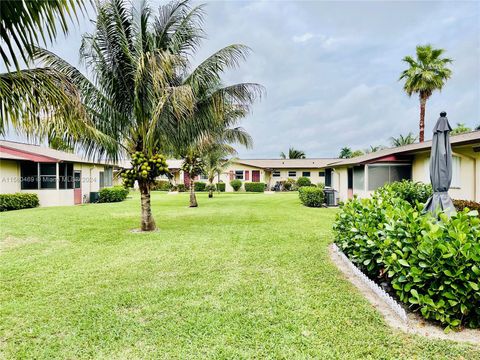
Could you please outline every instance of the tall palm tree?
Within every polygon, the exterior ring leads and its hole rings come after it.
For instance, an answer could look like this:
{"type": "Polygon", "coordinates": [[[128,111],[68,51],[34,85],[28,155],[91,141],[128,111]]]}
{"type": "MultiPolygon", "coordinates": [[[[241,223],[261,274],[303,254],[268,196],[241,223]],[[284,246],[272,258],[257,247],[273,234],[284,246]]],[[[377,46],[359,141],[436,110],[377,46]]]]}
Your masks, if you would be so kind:
{"type": "Polygon", "coordinates": [[[352,152],[351,148],[347,147],[343,147],[340,152],[339,157],[340,158],[346,159],[347,158],[351,158],[352,156],[352,152]]]}
{"type": "Polygon", "coordinates": [[[424,141],[425,113],[426,102],[435,90],[441,90],[447,80],[451,77],[452,71],[446,66],[454,60],[442,56],[445,51],[444,49],[435,49],[430,45],[416,46],[416,59],[410,56],[404,57],[403,61],[409,65],[409,68],[403,71],[399,80],[405,80],[404,87],[405,92],[411,97],[414,93],[419,95],[420,105],[419,138],[420,143],[424,141]]]}
{"type": "Polygon", "coordinates": [[[401,134],[396,138],[394,137],[389,138],[392,144],[392,146],[397,147],[414,143],[416,141],[417,137],[412,134],[414,133],[410,132],[405,136],[401,134]]]}
{"type": "Polygon", "coordinates": [[[238,84],[222,87],[221,76],[227,68],[235,68],[247,56],[249,49],[242,45],[231,45],[219,50],[189,72],[191,55],[196,51],[203,36],[201,25],[203,17],[202,5],[191,8],[188,1],[172,2],[160,7],[157,14],[143,1],[138,8],[131,7],[129,2],[121,0],[111,0],[97,3],[97,17],[93,33],[84,35],[80,53],[91,77],[92,82],[78,70],[51,52],[36,48],[35,56],[44,66],[68,81],[69,87],[58,89],[68,94],[75,106],[69,121],[64,118],[64,113],[53,111],[38,121],[44,129],[62,136],[65,142],[80,144],[88,155],[106,156],[114,160],[123,156],[132,158],[132,168],[125,171],[125,185],[130,186],[136,181],[140,188],[142,213],[141,230],[153,231],[156,227],[151,211],[150,188],[159,174],[169,172],[159,152],[168,154],[176,152],[187,143],[195,143],[199,138],[216,131],[225,114],[234,104],[247,110],[262,90],[257,84],[238,84]]]}
{"type": "Polygon", "coordinates": [[[294,149],[293,147],[290,147],[288,152],[288,156],[283,152],[280,153],[280,158],[285,159],[305,159],[306,157],[305,152],[301,150],[294,149]]]}

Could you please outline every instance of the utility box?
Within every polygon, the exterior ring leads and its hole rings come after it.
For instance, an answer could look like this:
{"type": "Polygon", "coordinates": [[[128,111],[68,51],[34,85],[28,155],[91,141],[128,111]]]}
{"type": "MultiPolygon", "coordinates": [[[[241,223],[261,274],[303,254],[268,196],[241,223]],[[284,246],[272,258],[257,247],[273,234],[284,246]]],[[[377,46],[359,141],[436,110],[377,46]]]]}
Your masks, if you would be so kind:
{"type": "Polygon", "coordinates": [[[99,202],[99,192],[90,192],[90,200],[89,198],[90,203],[95,203],[99,202]]]}
{"type": "Polygon", "coordinates": [[[324,188],[325,202],[327,206],[338,206],[337,195],[337,191],[331,188],[326,188],[325,190],[324,188]]]}

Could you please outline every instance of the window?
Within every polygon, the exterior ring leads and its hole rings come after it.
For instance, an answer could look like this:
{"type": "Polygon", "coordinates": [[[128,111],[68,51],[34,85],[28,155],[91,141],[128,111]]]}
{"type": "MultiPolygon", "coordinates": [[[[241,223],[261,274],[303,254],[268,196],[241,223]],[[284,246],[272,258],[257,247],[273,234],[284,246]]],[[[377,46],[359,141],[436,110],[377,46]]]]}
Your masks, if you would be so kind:
{"type": "Polygon", "coordinates": [[[73,163],[60,163],[59,166],[59,188],[62,189],[72,189],[73,187],[73,163]]]}
{"type": "Polygon", "coordinates": [[[332,169],[325,169],[325,186],[330,187],[332,186],[332,169]]]}
{"type": "Polygon", "coordinates": [[[388,183],[396,181],[400,181],[404,179],[411,180],[411,165],[396,164],[394,165],[368,165],[368,190],[375,190],[380,187],[388,183]]]}
{"type": "Polygon", "coordinates": [[[457,156],[452,156],[452,178],[451,187],[456,188],[460,188],[461,186],[461,158],[457,156]]]}
{"type": "Polygon", "coordinates": [[[319,171],[319,177],[325,177],[325,171],[319,171]]]}
{"type": "Polygon", "coordinates": [[[357,166],[353,168],[353,189],[358,190],[364,190],[364,179],[365,175],[364,166],[357,166]]]}
{"type": "Polygon", "coordinates": [[[243,170],[236,170],[235,173],[235,179],[243,180],[244,176],[244,174],[243,170]]]}
{"type": "Polygon", "coordinates": [[[296,177],[297,175],[296,171],[288,171],[288,177],[296,177]]]}
{"type": "Polygon", "coordinates": [[[307,171],[303,171],[305,172],[302,172],[302,176],[305,177],[310,177],[311,176],[311,172],[307,171]]]}
{"type": "Polygon", "coordinates": [[[56,189],[56,163],[40,163],[40,188],[43,189],[56,189]]]}
{"type": "Polygon", "coordinates": [[[272,176],[275,177],[280,177],[280,171],[273,171],[272,176]]]}
{"type": "Polygon", "coordinates": [[[38,163],[32,162],[22,162],[21,165],[21,189],[38,189],[38,163]]]}

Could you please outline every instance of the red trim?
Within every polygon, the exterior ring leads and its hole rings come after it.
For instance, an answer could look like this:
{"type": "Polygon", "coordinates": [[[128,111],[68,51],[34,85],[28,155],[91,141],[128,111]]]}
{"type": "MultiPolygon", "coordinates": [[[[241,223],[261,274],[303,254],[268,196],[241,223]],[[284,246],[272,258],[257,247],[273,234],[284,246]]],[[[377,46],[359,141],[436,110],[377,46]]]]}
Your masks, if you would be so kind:
{"type": "Polygon", "coordinates": [[[388,155],[390,156],[386,156],[374,159],[370,161],[365,162],[363,162],[367,164],[371,163],[384,162],[398,162],[411,161],[411,158],[409,157],[393,155],[388,155]]]}
{"type": "Polygon", "coordinates": [[[6,153],[20,157],[25,158],[23,159],[35,162],[40,162],[55,163],[61,161],[58,159],[41,155],[35,154],[21,150],[16,149],[7,147],[2,145],[1,147],[0,145],[0,150],[6,153]]]}
{"type": "Polygon", "coordinates": [[[245,181],[249,181],[250,177],[249,174],[250,174],[248,170],[245,170],[245,181]]]}

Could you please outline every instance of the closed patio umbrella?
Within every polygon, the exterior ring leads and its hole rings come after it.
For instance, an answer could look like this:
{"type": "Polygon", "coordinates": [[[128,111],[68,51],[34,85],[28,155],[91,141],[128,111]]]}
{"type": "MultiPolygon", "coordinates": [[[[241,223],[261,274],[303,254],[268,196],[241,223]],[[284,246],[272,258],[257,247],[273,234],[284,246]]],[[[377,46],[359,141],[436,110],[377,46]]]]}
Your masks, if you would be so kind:
{"type": "Polygon", "coordinates": [[[439,210],[443,211],[449,216],[455,213],[455,209],[452,201],[448,193],[452,178],[452,154],[449,136],[449,132],[452,130],[447,119],[446,112],[442,112],[433,130],[433,135],[430,162],[430,178],[433,189],[433,195],[426,201],[425,210],[434,213],[439,210]]]}

